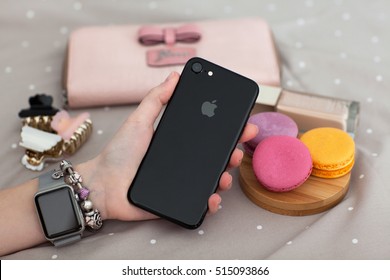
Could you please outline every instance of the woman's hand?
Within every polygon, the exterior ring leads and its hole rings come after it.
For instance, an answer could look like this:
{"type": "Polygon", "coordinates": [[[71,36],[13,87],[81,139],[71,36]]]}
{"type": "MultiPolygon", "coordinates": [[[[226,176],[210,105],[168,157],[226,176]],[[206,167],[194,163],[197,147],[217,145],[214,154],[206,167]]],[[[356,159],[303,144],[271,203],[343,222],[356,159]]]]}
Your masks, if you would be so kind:
{"type": "MultiPolygon", "coordinates": [[[[103,219],[116,219],[130,221],[152,219],[157,217],[129,203],[127,199],[127,195],[128,189],[148,148],[154,132],[154,124],[163,107],[169,100],[179,79],[179,74],[173,71],[164,82],[151,90],[138,107],[127,119],[114,137],[104,149],[101,154],[94,159],[75,168],[83,177],[86,187],[90,188],[91,192],[90,197],[93,202],[95,207],[100,211],[103,219]]],[[[228,190],[232,182],[232,176],[225,170],[220,179],[218,191],[228,190]]],[[[251,140],[257,133],[257,127],[252,125],[248,124],[245,129],[240,140],[241,142],[251,140]]],[[[210,196],[208,203],[210,213],[215,213],[218,209],[221,199],[220,194],[216,193],[210,196]]],[[[232,154],[230,161],[229,168],[237,167],[241,162],[243,156],[243,152],[236,148],[232,154]]]]}

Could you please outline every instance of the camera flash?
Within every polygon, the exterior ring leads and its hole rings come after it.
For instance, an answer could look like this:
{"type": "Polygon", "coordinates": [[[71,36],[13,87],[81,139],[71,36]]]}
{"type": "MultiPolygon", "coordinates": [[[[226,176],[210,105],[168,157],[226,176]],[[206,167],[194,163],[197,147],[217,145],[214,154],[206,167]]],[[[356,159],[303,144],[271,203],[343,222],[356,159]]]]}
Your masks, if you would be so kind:
{"type": "Polygon", "coordinates": [[[212,71],[208,71],[208,76],[212,76],[213,74],[213,72],[212,71]]]}

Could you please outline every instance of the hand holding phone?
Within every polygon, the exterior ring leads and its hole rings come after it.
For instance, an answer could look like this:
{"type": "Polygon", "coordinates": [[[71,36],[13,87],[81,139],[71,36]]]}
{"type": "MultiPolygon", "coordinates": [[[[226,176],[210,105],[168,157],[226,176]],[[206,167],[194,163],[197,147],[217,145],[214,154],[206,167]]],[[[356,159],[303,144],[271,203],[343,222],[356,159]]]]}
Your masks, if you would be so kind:
{"type": "Polygon", "coordinates": [[[208,198],[216,191],[221,175],[228,165],[229,159],[239,139],[258,94],[258,87],[256,83],[240,75],[200,58],[192,58],[185,66],[178,84],[156,130],[147,152],[128,191],[128,198],[131,203],[154,214],[163,217],[188,228],[196,228],[201,224],[207,211],[208,198]]]}

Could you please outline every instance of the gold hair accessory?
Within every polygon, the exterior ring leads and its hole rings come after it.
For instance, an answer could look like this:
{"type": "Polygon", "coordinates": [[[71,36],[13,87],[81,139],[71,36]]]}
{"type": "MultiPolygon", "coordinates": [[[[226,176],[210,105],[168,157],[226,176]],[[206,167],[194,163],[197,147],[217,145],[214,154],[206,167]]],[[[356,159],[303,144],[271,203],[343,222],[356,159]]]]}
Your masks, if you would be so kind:
{"type": "Polygon", "coordinates": [[[87,140],[92,132],[92,122],[88,113],[81,113],[72,119],[67,112],[63,110],[61,111],[51,106],[52,102],[52,97],[44,94],[38,94],[29,98],[30,108],[21,110],[18,115],[22,118],[22,123],[21,140],[20,145],[26,149],[21,161],[26,168],[36,171],[41,171],[44,167],[44,163],[48,160],[61,160],[65,154],[70,155],[74,154],[87,140]],[[42,115],[37,114],[42,113],[42,115]]]}

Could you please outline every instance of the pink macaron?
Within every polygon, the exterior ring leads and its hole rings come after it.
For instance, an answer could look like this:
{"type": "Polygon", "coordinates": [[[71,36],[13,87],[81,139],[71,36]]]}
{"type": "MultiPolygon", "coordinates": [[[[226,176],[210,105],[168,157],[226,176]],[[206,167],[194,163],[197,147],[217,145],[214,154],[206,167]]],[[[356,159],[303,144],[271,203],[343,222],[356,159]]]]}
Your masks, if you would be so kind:
{"type": "Polygon", "coordinates": [[[270,136],[277,135],[285,135],[293,137],[297,137],[298,132],[298,128],[296,123],[289,116],[276,112],[264,112],[252,115],[248,120],[248,123],[252,123],[258,127],[259,131],[258,135],[250,141],[243,143],[243,146],[246,152],[250,155],[252,155],[258,144],[266,138],[270,136]]]}
{"type": "Polygon", "coordinates": [[[268,137],[259,143],[254,152],[252,162],[254,173],[260,184],[270,191],[279,192],[286,192],[295,189],[304,183],[310,175],[312,170],[312,161],[309,149],[298,138],[282,135],[284,136],[272,136],[268,137]]]}

